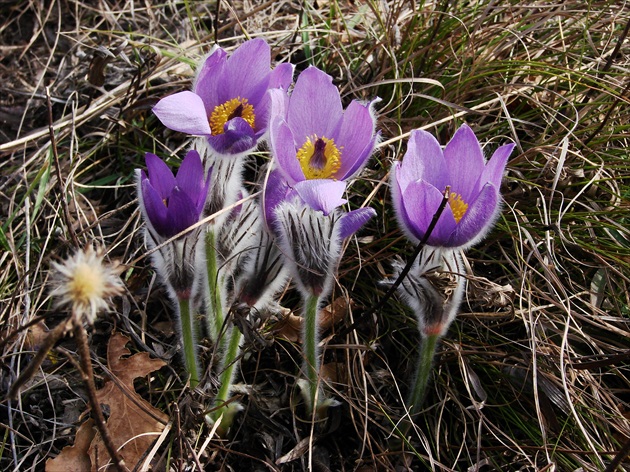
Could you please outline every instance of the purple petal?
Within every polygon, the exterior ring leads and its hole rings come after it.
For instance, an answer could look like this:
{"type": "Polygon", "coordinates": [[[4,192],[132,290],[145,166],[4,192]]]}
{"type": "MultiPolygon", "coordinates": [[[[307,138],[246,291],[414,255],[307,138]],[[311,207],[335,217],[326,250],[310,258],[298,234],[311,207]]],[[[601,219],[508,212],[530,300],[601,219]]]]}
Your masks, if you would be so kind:
{"type": "Polygon", "coordinates": [[[400,186],[403,190],[412,182],[422,179],[432,184],[437,188],[443,190],[448,183],[448,172],[442,151],[438,142],[432,134],[422,130],[412,130],[406,152],[403,158],[402,163],[397,178],[400,186]]]}
{"type": "Polygon", "coordinates": [[[280,169],[290,184],[305,180],[304,174],[296,155],[296,151],[293,134],[286,122],[280,118],[276,118],[271,127],[270,134],[270,143],[273,154],[276,159],[280,169]]]}
{"type": "Polygon", "coordinates": [[[171,197],[168,202],[167,217],[168,226],[165,235],[171,237],[185,230],[199,221],[199,215],[196,206],[187,194],[178,188],[175,188],[171,197]]]}
{"type": "Polygon", "coordinates": [[[150,223],[159,235],[164,236],[166,233],[168,227],[167,222],[167,208],[162,197],[158,192],[151,184],[149,180],[141,180],[142,203],[144,206],[145,213],[150,223]]]}
{"type": "MultiPolygon", "coordinates": [[[[405,221],[406,229],[411,233],[419,240],[423,238],[427,230],[443,199],[443,193],[432,185],[424,181],[411,182],[402,195],[402,200],[408,220],[405,221]]],[[[428,240],[428,244],[434,246],[444,246],[457,225],[449,206],[447,205],[441,215],[437,223],[428,240]]]]}
{"type": "Polygon", "coordinates": [[[339,221],[340,226],[339,235],[343,239],[352,235],[358,231],[363,226],[373,217],[376,216],[376,211],[372,208],[367,207],[352,211],[343,215],[339,221]]]}
{"type": "Polygon", "coordinates": [[[178,171],[176,179],[178,188],[188,195],[191,200],[197,205],[200,200],[205,201],[205,195],[202,195],[204,188],[204,171],[199,154],[196,150],[190,150],[184,159],[178,171]]]}
{"type": "Polygon", "coordinates": [[[210,167],[205,178],[205,182],[202,189],[196,204],[197,211],[200,216],[202,214],[207,200],[210,187],[212,180],[211,178],[213,173],[214,168],[210,167]]]}
{"type": "Polygon", "coordinates": [[[225,101],[236,97],[247,98],[254,107],[262,98],[267,89],[271,70],[271,58],[270,47],[263,38],[257,38],[245,42],[236,49],[227,60],[224,77],[222,82],[225,92],[223,97],[225,101]]]}
{"type": "Polygon", "coordinates": [[[266,227],[273,231],[276,224],[275,211],[278,205],[286,199],[289,192],[290,188],[286,180],[280,171],[274,170],[269,175],[263,191],[263,215],[266,227]]]}
{"type": "Polygon", "coordinates": [[[281,88],[286,91],[290,86],[293,80],[294,65],[290,63],[281,63],[276,66],[271,73],[270,77],[269,86],[270,89],[277,88],[281,88]]]}
{"type": "Polygon", "coordinates": [[[169,166],[157,156],[151,153],[145,153],[145,161],[147,166],[148,174],[151,185],[158,193],[161,199],[163,200],[168,198],[176,184],[176,181],[169,166]]]}
{"type": "Polygon", "coordinates": [[[452,247],[457,247],[470,245],[484,237],[491,228],[498,215],[499,209],[498,201],[499,197],[497,188],[491,184],[486,184],[481,191],[477,199],[469,204],[469,207],[464,215],[456,227],[445,246],[452,247]]]}
{"type": "Polygon", "coordinates": [[[227,59],[227,54],[222,48],[218,48],[206,58],[201,68],[198,72],[193,88],[194,93],[200,96],[204,104],[207,115],[211,114],[215,107],[223,103],[220,96],[222,91],[220,85],[221,78],[223,77],[225,66],[227,59]]]}
{"type": "Polygon", "coordinates": [[[170,129],[189,134],[202,136],[211,134],[207,113],[202,98],[198,95],[189,91],[184,91],[169,96],[162,99],[153,107],[153,111],[162,123],[170,129]]]}
{"type": "Polygon", "coordinates": [[[458,129],[453,137],[444,150],[444,156],[451,178],[450,184],[466,200],[470,199],[472,194],[477,192],[477,182],[483,171],[485,166],[485,160],[479,143],[474,133],[471,128],[464,124],[458,129]]]}
{"type": "Polygon", "coordinates": [[[508,159],[515,146],[516,145],[511,143],[500,147],[496,150],[487,164],[479,180],[479,185],[482,186],[486,183],[492,183],[496,188],[500,188],[503,176],[508,159]]]}
{"type": "Polygon", "coordinates": [[[391,199],[397,219],[400,227],[404,229],[406,226],[406,221],[408,220],[402,199],[402,191],[398,181],[398,177],[401,161],[395,161],[392,165],[390,171],[390,183],[391,199]]]}
{"type": "Polygon", "coordinates": [[[271,123],[278,117],[285,119],[287,111],[289,98],[286,91],[281,89],[272,89],[268,91],[256,110],[256,127],[265,131],[271,123]]]}
{"type": "Polygon", "coordinates": [[[317,211],[322,211],[326,216],[336,208],[348,201],[341,198],[345,190],[346,186],[345,182],[326,179],[317,179],[315,180],[306,180],[295,184],[294,188],[301,199],[313,209],[317,211]]]}
{"type": "Polygon", "coordinates": [[[208,140],[213,149],[220,154],[229,155],[240,154],[252,150],[257,144],[257,140],[254,131],[249,124],[242,117],[236,117],[228,121],[224,126],[224,133],[214,136],[208,137],[208,140]]]}
{"type": "Polygon", "coordinates": [[[301,147],[309,136],[315,135],[328,138],[332,137],[338,123],[342,116],[343,110],[338,89],[331,83],[333,78],[315,67],[311,66],[301,73],[297,80],[290,100],[287,121],[295,137],[297,148],[301,147]]]}
{"type": "Polygon", "coordinates": [[[370,111],[369,105],[363,105],[356,101],[352,101],[343,114],[343,116],[335,133],[335,143],[341,150],[342,161],[341,166],[336,175],[337,179],[344,180],[351,177],[360,171],[366,164],[374,145],[375,120],[373,115],[370,111]]]}

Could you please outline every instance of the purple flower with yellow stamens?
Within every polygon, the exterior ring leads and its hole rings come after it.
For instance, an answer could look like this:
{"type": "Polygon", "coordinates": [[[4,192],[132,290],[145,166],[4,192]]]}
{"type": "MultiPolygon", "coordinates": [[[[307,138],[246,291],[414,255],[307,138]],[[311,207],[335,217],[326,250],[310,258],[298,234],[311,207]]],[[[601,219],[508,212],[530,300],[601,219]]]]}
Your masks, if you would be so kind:
{"type": "Polygon", "coordinates": [[[267,90],[280,87],[287,90],[292,80],[293,68],[292,64],[280,64],[272,72],[270,46],[261,38],[245,42],[229,56],[222,48],[218,48],[206,58],[199,70],[193,86],[193,90],[176,93],[160,100],[153,110],[163,124],[171,129],[193,135],[206,136],[211,146],[218,154],[225,155],[242,154],[255,148],[258,142],[267,132],[270,105],[267,90]]]}
{"type": "Polygon", "coordinates": [[[272,105],[271,110],[270,144],[278,165],[289,185],[297,189],[303,185],[295,185],[301,182],[324,179],[336,181],[344,181],[356,175],[365,165],[375,146],[378,136],[375,132],[376,119],[372,105],[379,99],[363,104],[355,100],[344,111],[338,90],[332,83],[331,77],[315,67],[310,67],[300,74],[290,97],[278,90],[270,91],[272,105]]]}
{"type": "Polygon", "coordinates": [[[426,244],[434,247],[457,248],[469,247],[483,238],[490,229],[498,216],[500,208],[500,185],[508,158],[514,147],[514,143],[499,147],[487,163],[474,132],[466,125],[462,125],[443,150],[436,139],[428,132],[417,130],[411,132],[407,151],[402,161],[395,163],[391,172],[392,179],[391,186],[395,212],[400,226],[412,240],[417,242],[423,238],[444,197],[444,192],[448,190],[448,202],[426,244]]]}

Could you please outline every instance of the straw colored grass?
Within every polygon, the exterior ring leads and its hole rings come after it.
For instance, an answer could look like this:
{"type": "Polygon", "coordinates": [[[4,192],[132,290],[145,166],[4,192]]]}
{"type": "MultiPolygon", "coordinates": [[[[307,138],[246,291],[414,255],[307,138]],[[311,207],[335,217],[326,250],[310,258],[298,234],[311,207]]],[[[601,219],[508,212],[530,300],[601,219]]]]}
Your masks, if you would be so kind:
{"type": "MultiPolygon", "coordinates": [[[[518,2],[378,1],[190,2],[167,0],[148,8],[146,2],[23,2],[2,6],[0,80],[0,260],[1,392],[5,392],[38,348],[42,317],[49,329],[65,316],[52,308],[48,286],[50,264],[83,245],[100,243],[110,257],[128,265],[124,276],[127,292],[90,333],[96,384],[105,380],[105,345],[114,328],[132,337],[132,351],[146,351],[173,364],[136,386],[143,396],[172,419],[154,455],[155,470],[355,470],[611,470],[626,465],[630,443],[628,289],[630,272],[629,135],[630,10],[617,1],[518,2]],[[258,328],[267,344],[246,346],[240,369],[242,402],[247,406],[231,438],[219,442],[201,421],[204,395],[183,393],[168,307],[142,246],[132,169],[141,167],[147,150],[169,157],[174,165],[188,144],[186,136],[164,129],[149,110],[160,97],[190,87],[194,65],[217,41],[228,49],[251,37],[265,37],[278,61],[292,60],[300,70],[313,63],[333,76],[345,101],[380,96],[379,125],[384,140],[361,180],[352,185],[351,207],[370,204],[379,215],[346,249],[334,295],[353,300],[344,318],[324,333],[326,363],[336,370],[331,387],[342,404],[325,427],[312,430],[298,404],[295,382],[301,361],[299,344],[274,337],[273,317],[258,328]],[[413,320],[395,299],[375,315],[364,316],[383,294],[378,282],[390,275],[392,257],[409,255],[412,250],[396,227],[387,187],[389,163],[403,155],[408,131],[419,127],[431,131],[445,144],[462,121],[471,125],[488,153],[509,139],[516,143],[504,185],[504,212],[494,232],[466,257],[471,269],[467,297],[460,315],[441,346],[424,411],[402,452],[388,451],[388,437],[404,413],[403,404],[419,341],[413,320]]],[[[5,470],[44,470],[44,461],[72,442],[87,400],[76,368],[74,339],[65,339],[57,346],[16,401],[0,396],[0,469],[5,470]]],[[[300,309],[296,295],[289,291],[280,302],[289,309],[300,309]]],[[[269,155],[262,149],[259,163],[269,155]]]]}

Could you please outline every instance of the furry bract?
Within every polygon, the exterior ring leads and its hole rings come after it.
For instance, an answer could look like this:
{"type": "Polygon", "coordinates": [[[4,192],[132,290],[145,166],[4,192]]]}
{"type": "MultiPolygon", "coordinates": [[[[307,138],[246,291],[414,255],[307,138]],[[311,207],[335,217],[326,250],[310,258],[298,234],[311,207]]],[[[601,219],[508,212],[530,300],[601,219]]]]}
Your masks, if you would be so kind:
{"type": "Polygon", "coordinates": [[[270,105],[267,91],[276,87],[288,88],[292,80],[293,68],[292,64],[280,64],[272,72],[270,47],[262,38],[246,41],[229,56],[223,48],[217,48],[203,61],[193,85],[193,90],[176,93],[160,100],[153,110],[162,123],[168,128],[188,134],[207,137],[209,143],[215,152],[222,155],[241,154],[252,150],[267,132],[270,105]]]}
{"type": "Polygon", "coordinates": [[[395,162],[391,172],[391,188],[395,212],[400,226],[412,241],[417,242],[422,239],[443,199],[445,190],[449,189],[448,202],[427,242],[429,246],[451,248],[466,248],[481,240],[493,226],[500,209],[500,185],[508,158],[514,147],[514,143],[499,147],[487,163],[474,132],[466,125],[462,125],[443,150],[436,139],[430,133],[420,130],[413,130],[402,162],[395,162]]]}
{"type": "Polygon", "coordinates": [[[320,296],[326,295],[329,289],[333,268],[339,258],[342,241],[356,232],[377,213],[369,207],[359,209],[346,213],[335,207],[346,201],[341,198],[345,188],[345,183],[331,180],[317,181],[310,181],[298,191],[290,187],[277,169],[270,174],[265,191],[264,214],[268,225],[277,238],[287,258],[295,278],[304,293],[320,296]]]}

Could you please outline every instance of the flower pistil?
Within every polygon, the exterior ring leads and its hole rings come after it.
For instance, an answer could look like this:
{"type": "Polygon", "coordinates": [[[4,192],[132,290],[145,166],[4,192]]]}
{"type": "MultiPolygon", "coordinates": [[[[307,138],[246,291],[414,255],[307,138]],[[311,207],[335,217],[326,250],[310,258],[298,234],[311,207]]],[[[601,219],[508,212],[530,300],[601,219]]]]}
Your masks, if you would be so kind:
{"type": "Polygon", "coordinates": [[[298,151],[296,156],[300,164],[306,179],[322,179],[331,178],[338,171],[341,166],[341,150],[338,148],[333,139],[329,139],[325,137],[317,137],[315,134],[312,138],[308,137],[306,141],[298,151]]]}
{"type": "Polygon", "coordinates": [[[213,135],[218,135],[224,133],[224,127],[227,122],[235,118],[239,117],[245,120],[254,130],[255,124],[255,118],[254,107],[250,104],[248,102],[247,98],[238,97],[227,101],[222,104],[216,106],[209,117],[209,123],[213,135]]]}

